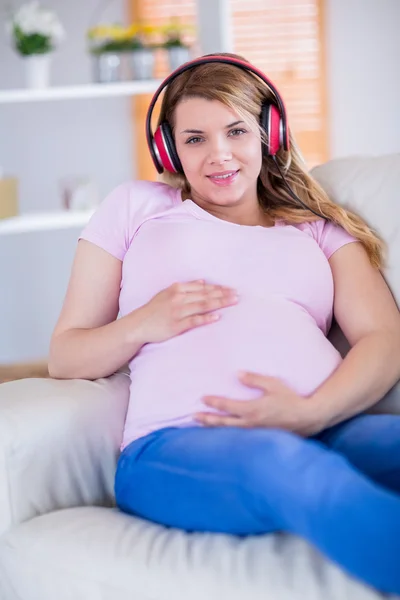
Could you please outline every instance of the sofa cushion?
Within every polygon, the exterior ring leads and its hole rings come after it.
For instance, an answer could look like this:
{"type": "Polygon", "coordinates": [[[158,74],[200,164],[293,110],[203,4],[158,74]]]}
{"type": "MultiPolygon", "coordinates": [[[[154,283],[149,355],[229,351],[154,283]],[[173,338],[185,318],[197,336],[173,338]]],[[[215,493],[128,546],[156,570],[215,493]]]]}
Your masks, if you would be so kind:
{"type": "Polygon", "coordinates": [[[35,518],[13,529],[0,539],[0,598],[10,600],[119,600],[234,600],[344,600],[351,597],[360,600],[377,600],[384,597],[348,576],[301,539],[285,534],[279,534],[242,538],[224,535],[189,533],[163,527],[125,515],[115,509],[85,507],[59,511],[35,518]]]}
{"type": "Polygon", "coordinates": [[[357,213],[384,239],[388,246],[388,257],[385,275],[399,306],[400,306],[400,204],[399,200],[400,180],[400,153],[383,156],[369,156],[349,157],[330,161],[313,169],[312,174],[326,191],[332,200],[357,213]]]}
{"type": "Polygon", "coordinates": [[[398,382],[379,402],[371,407],[367,412],[374,414],[393,414],[400,415],[400,382],[398,382]]]}

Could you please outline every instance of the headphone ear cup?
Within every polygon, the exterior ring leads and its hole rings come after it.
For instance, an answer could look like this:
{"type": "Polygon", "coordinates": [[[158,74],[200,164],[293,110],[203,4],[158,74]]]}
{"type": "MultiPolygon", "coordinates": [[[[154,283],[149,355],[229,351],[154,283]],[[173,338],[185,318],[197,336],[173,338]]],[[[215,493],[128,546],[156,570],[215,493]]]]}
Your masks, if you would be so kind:
{"type": "Polygon", "coordinates": [[[171,128],[168,122],[164,121],[159,126],[155,132],[154,137],[154,147],[157,160],[161,167],[160,174],[164,169],[172,173],[183,173],[182,165],[176,150],[171,128]]]}
{"type": "Polygon", "coordinates": [[[281,116],[278,108],[275,104],[268,102],[264,102],[262,107],[261,116],[261,125],[267,136],[267,142],[264,146],[265,155],[270,156],[274,156],[280,148],[282,144],[282,125],[281,116]]]}

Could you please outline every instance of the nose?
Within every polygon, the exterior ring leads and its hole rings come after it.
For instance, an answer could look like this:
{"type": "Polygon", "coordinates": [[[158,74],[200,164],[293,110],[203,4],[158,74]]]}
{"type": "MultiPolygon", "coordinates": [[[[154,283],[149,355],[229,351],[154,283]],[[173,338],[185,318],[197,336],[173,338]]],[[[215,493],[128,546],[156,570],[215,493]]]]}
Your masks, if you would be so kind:
{"type": "Polygon", "coordinates": [[[223,135],[214,136],[210,139],[209,143],[208,164],[222,164],[231,160],[232,158],[232,153],[229,141],[224,133],[223,135]]]}

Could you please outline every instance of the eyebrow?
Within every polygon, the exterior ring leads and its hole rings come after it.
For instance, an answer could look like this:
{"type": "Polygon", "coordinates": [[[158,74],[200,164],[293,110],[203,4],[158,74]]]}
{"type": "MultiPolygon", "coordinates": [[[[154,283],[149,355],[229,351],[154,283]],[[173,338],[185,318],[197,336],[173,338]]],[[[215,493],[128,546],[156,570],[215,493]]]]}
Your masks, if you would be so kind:
{"type": "MultiPolygon", "coordinates": [[[[179,132],[182,134],[189,134],[187,133],[194,134],[200,134],[205,133],[201,130],[195,129],[186,129],[186,130],[179,132]]],[[[229,124],[230,125],[225,126],[225,129],[228,129],[232,127],[236,126],[240,124],[244,124],[244,121],[240,120],[234,122],[229,124]]]]}

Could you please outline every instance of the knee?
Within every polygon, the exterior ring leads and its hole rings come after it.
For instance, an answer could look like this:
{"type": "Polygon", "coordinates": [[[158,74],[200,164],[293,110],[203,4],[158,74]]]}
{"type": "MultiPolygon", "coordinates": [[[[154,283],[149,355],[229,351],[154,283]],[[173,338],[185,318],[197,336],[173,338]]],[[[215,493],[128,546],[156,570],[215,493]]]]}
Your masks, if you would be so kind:
{"type": "Polygon", "coordinates": [[[286,509],[290,512],[295,505],[299,505],[318,508],[325,495],[324,491],[330,486],[331,480],[329,473],[345,460],[339,455],[323,448],[321,444],[281,430],[267,430],[253,435],[249,445],[250,451],[247,455],[247,459],[243,456],[241,462],[241,484],[250,493],[257,507],[260,497],[267,502],[271,510],[275,511],[275,517],[278,521],[286,509]]]}

